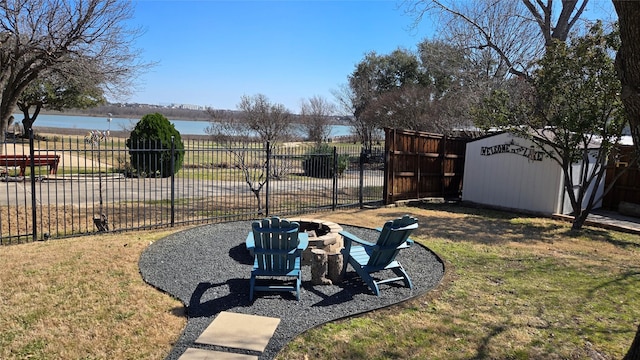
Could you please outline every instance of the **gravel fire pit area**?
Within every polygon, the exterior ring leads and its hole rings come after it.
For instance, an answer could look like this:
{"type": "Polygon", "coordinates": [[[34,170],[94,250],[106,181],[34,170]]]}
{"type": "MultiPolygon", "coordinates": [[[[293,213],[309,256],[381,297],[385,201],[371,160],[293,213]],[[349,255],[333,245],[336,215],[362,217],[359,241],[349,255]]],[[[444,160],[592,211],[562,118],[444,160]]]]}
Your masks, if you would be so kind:
{"type": "MultiPolygon", "coordinates": [[[[182,334],[167,359],[177,359],[190,347],[216,316],[222,311],[279,318],[281,321],[264,352],[260,355],[260,359],[272,359],[282,347],[299,334],[311,328],[330,321],[386,307],[425,293],[435,287],[441,280],[444,274],[444,265],[437,255],[418,243],[400,252],[397,258],[407,271],[414,285],[414,289],[405,288],[401,282],[381,285],[381,296],[375,296],[349,266],[340,282],[313,285],[311,265],[302,265],[303,279],[300,301],[296,301],[294,293],[270,292],[258,292],[253,302],[249,301],[249,279],[253,261],[247,250],[244,242],[251,228],[251,221],[241,221],[203,226],[175,233],[152,244],[141,255],[139,264],[141,274],[146,282],[182,301],[187,309],[188,322],[182,334]]],[[[333,231],[341,228],[366,240],[373,241],[377,240],[378,231],[345,225],[333,224],[333,231]]],[[[320,249],[328,254],[339,254],[340,246],[329,244],[327,249],[320,249]]],[[[324,222],[312,219],[313,226],[324,222]]],[[[324,236],[313,229],[317,238],[324,236]]],[[[295,221],[308,219],[290,218],[295,221]]]]}

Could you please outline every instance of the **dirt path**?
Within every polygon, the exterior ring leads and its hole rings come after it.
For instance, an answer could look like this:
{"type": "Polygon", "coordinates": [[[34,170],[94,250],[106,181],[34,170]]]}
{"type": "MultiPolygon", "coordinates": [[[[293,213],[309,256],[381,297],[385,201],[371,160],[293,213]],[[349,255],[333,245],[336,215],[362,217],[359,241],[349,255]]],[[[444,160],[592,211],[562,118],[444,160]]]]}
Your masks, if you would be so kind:
{"type": "MultiPolygon", "coordinates": [[[[49,154],[51,155],[56,154],[61,155],[61,158],[59,168],[77,169],[82,168],[98,168],[99,163],[88,158],[73,155],[68,152],[56,152],[52,150],[42,149],[36,148],[35,151],[44,154],[49,154]]],[[[26,155],[30,154],[30,148],[28,144],[18,144],[8,143],[2,145],[2,154],[9,155],[26,155]]],[[[103,168],[110,168],[111,165],[103,163],[99,165],[103,168]]]]}

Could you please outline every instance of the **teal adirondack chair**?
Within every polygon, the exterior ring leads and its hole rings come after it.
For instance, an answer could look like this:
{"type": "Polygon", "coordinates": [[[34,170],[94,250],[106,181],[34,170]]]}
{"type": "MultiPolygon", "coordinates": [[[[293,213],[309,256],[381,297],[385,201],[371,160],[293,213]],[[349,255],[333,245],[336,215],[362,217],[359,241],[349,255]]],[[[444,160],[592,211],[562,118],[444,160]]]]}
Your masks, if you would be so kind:
{"type": "Polygon", "coordinates": [[[387,221],[382,228],[378,229],[380,233],[376,243],[367,242],[348,232],[344,231],[340,232],[344,239],[344,248],[342,252],[344,260],[343,274],[349,263],[357,273],[377,296],[381,295],[378,285],[402,280],[406,286],[412,289],[413,285],[408,275],[400,263],[395,259],[400,250],[407,248],[413,243],[408,238],[411,232],[419,227],[416,218],[406,215],[401,218],[387,221]],[[377,280],[371,275],[388,269],[395,273],[398,277],[377,280]]]}
{"type": "Polygon", "coordinates": [[[308,246],[308,237],[306,233],[299,234],[299,223],[275,217],[252,222],[252,230],[247,237],[246,244],[249,251],[254,257],[254,265],[251,272],[249,301],[253,301],[254,291],[295,291],[297,301],[300,296],[301,274],[301,261],[302,251],[308,246]],[[270,285],[256,286],[256,277],[267,277],[271,278],[284,277],[294,277],[294,285],[270,285]]]}

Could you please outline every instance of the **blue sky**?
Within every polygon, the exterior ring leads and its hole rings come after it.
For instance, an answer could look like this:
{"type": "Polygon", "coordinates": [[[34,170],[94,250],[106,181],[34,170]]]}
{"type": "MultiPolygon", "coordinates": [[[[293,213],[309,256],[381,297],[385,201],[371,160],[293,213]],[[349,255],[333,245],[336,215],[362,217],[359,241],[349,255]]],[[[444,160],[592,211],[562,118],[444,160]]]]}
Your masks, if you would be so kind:
{"type": "Polygon", "coordinates": [[[145,61],[157,61],[159,64],[140,77],[136,93],[126,101],[154,104],[184,103],[215,107],[221,109],[235,109],[242,95],[265,94],[272,102],[281,103],[294,112],[298,112],[300,101],[318,95],[333,101],[332,90],[347,82],[347,77],[367,52],[388,53],[399,47],[412,48],[431,33],[430,24],[424,23],[414,30],[409,29],[413,19],[405,14],[394,1],[137,1],[135,15],[132,24],[143,27],[145,33],[136,43],[145,61]]]}
{"type": "MultiPolygon", "coordinates": [[[[294,113],[298,113],[301,100],[317,95],[333,101],[332,91],[344,84],[357,63],[370,51],[386,54],[399,47],[413,50],[422,39],[433,37],[433,25],[425,18],[417,28],[411,29],[413,19],[398,7],[399,1],[391,0],[363,1],[354,0],[224,1],[139,0],[135,3],[135,15],[131,25],[142,27],[145,32],[136,42],[143,60],[158,62],[156,66],[141,76],[135,93],[126,101],[162,105],[177,103],[209,106],[219,109],[235,109],[242,95],[264,94],[273,102],[283,104],[294,113]]],[[[590,8],[611,9],[611,0],[591,0],[590,8]]]]}

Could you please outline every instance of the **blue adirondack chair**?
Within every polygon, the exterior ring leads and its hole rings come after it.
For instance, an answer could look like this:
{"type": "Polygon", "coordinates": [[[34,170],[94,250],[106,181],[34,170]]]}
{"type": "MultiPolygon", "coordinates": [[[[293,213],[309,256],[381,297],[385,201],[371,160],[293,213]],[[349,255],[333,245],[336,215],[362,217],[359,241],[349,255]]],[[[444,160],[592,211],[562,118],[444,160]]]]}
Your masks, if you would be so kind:
{"type": "Polygon", "coordinates": [[[249,301],[253,301],[254,291],[295,291],[297,301],[300,296],[301,274],[301,259],[302,251],[308,246],[308,237],[306,233],[299,233],[299,223],[276,217],[260,220],[252,223],[252,230],[247,237],[246,244],[249,251],[254,257],[254,265],[251,272],[249,301]],[[284,277],[294,277],[294,285],[287,285],[279,284],[256,286],[256,277],[267,277],[271,278],[284,277]]]}
{"type": "Polygon", "coordinates": [[[410,278],[400,263],[395,259],[399,251],[408,247],[413,243],[408,238],[411,232],[419,227],[416,218],[406,215],[401,218],[387,221],[381,229],[377,229],[380,233],[376,243],[367,242],[348,232],[344,231],[340,232],[344,239],[344,248],[342,252],[344,260],[343,273],[347,269],[347,263],[351,265],[357,273],[377,296],[381,295],[378,285],[402,280],[407,287],[413,288],[410,278]],[[388,269],[395,273],[398,277],[377,280],[371,275],[388,269]]]}

